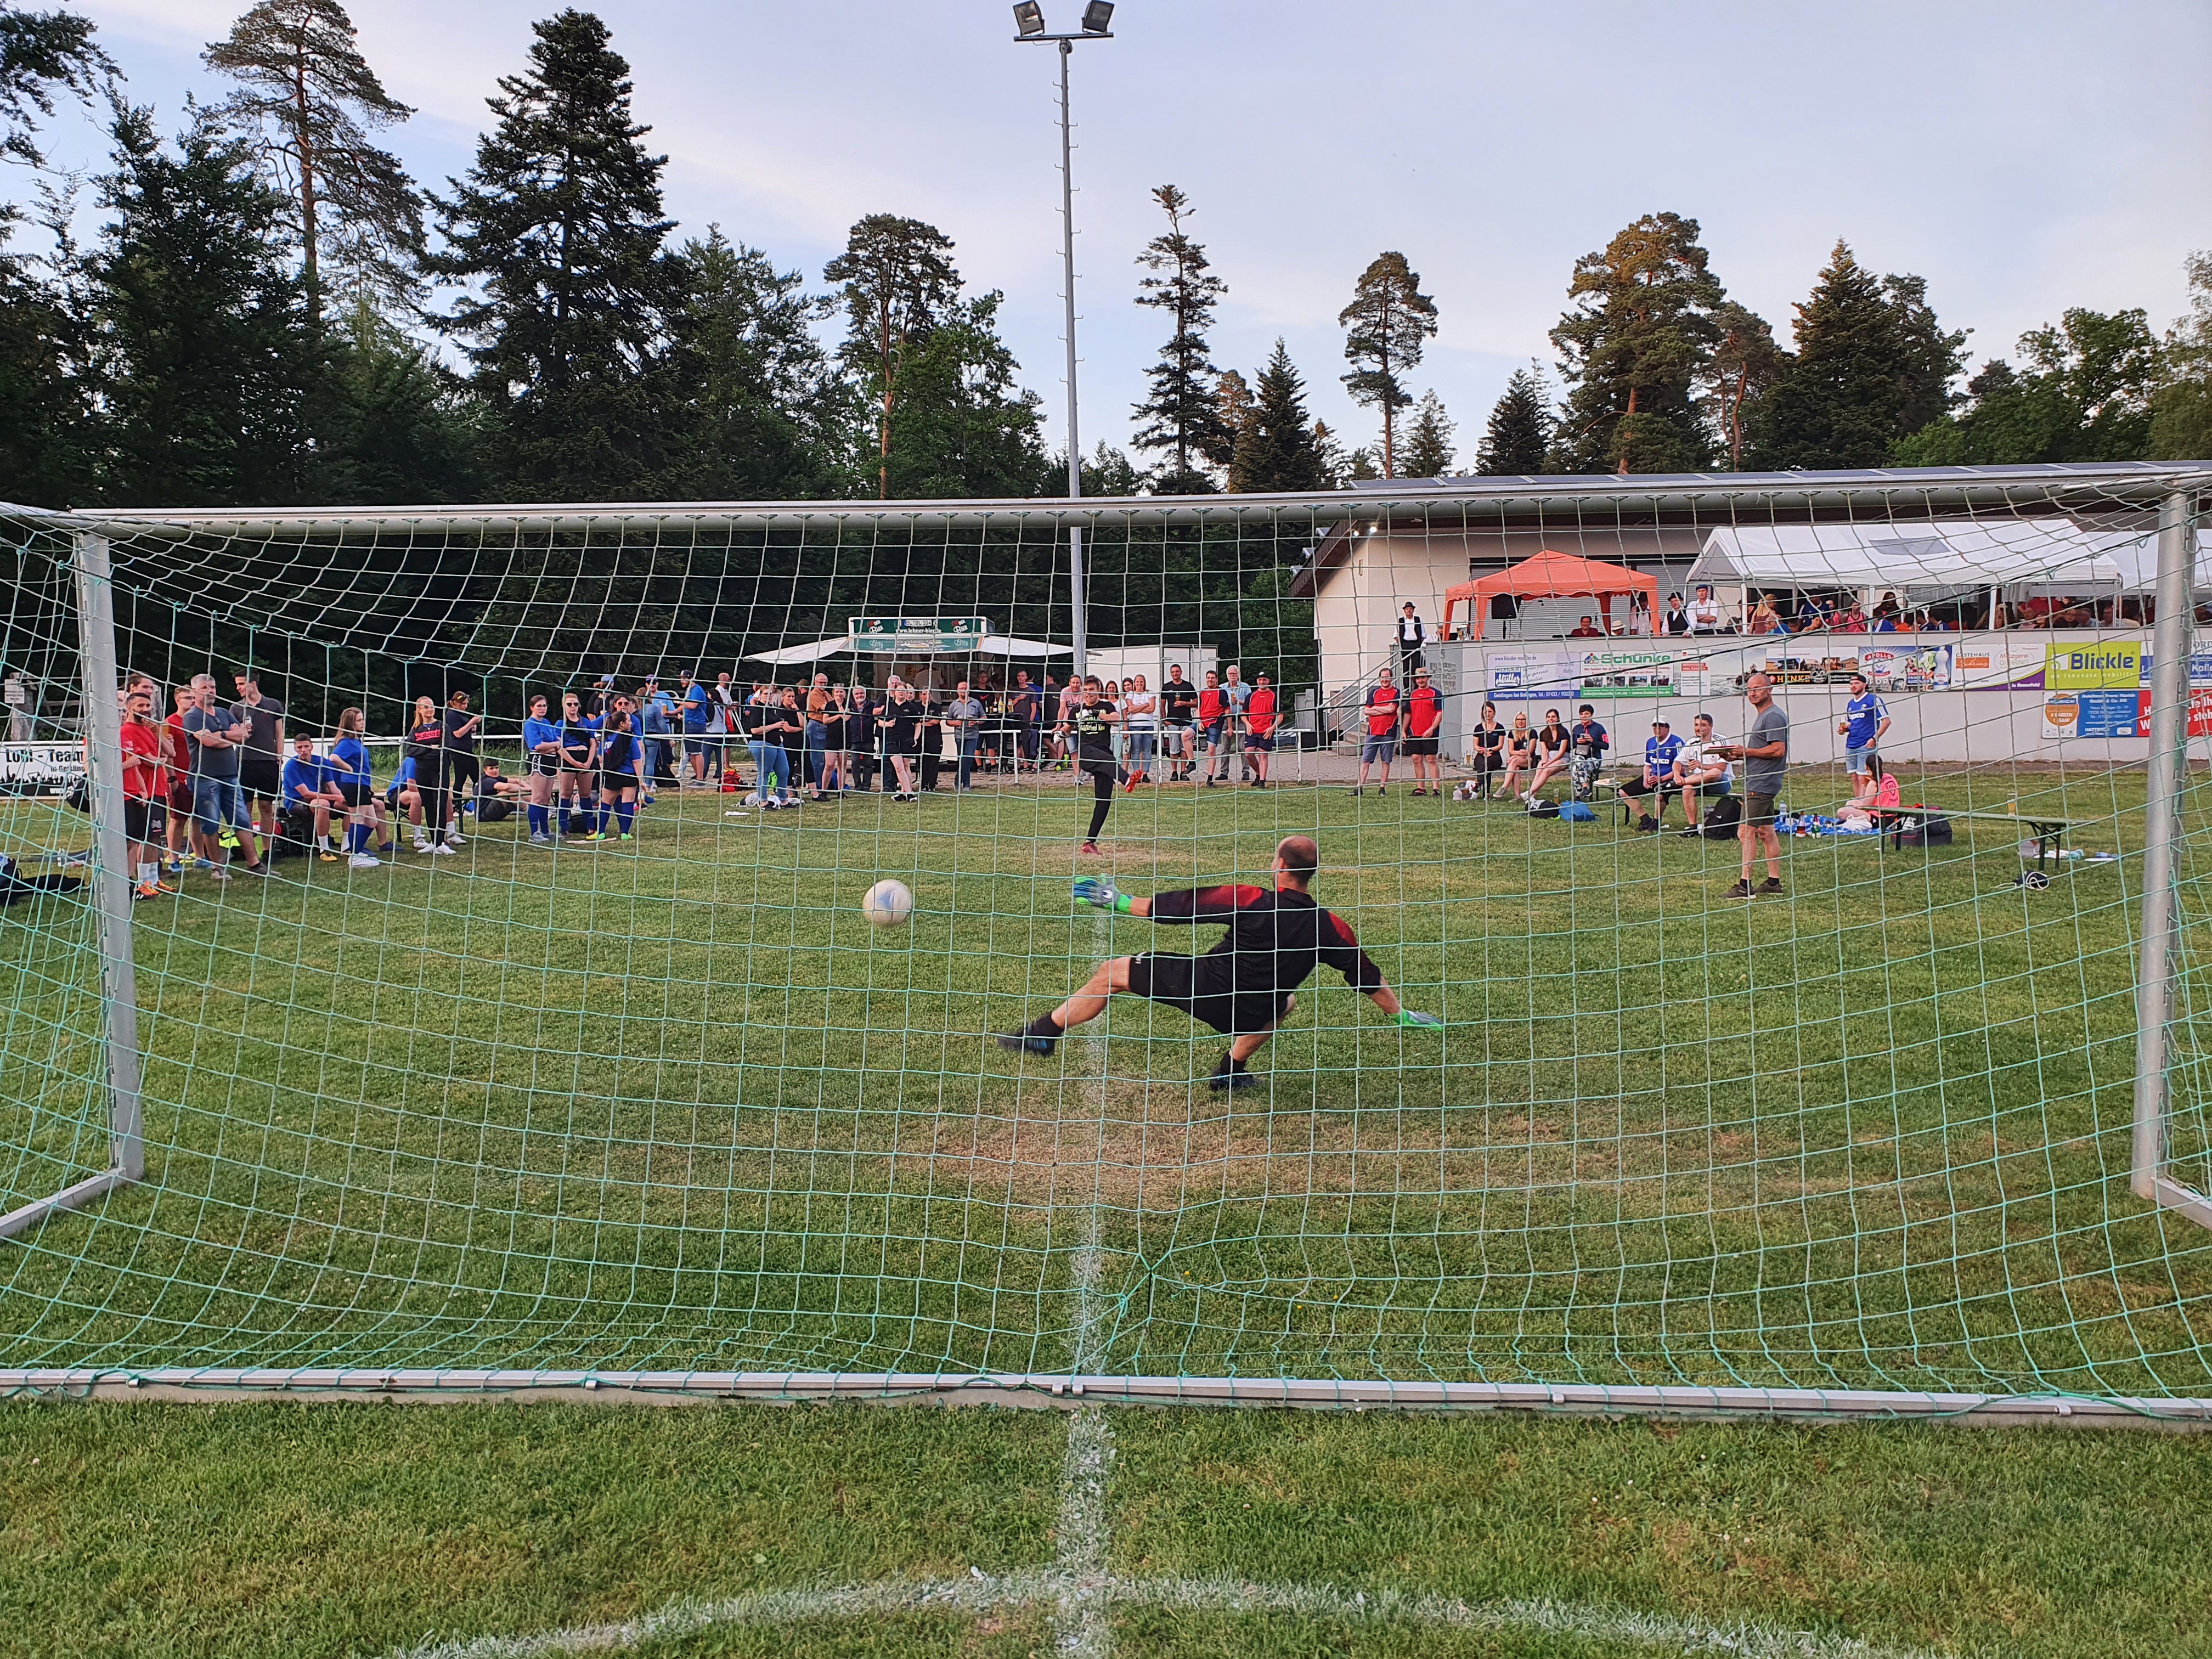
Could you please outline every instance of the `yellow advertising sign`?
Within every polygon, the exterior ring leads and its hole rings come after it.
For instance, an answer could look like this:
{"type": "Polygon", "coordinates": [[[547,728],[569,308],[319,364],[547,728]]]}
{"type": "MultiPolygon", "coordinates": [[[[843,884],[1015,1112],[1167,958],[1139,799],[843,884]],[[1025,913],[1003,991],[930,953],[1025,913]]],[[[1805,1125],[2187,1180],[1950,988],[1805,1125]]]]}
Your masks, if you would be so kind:
{"type": "Polygon", "coordinates": [[[2044,684],[2048,690],[2073,690],[2136,688],[2141,683],[2141,644],[2131,640],[2087,644],[2047,643],[2044,684]]]}

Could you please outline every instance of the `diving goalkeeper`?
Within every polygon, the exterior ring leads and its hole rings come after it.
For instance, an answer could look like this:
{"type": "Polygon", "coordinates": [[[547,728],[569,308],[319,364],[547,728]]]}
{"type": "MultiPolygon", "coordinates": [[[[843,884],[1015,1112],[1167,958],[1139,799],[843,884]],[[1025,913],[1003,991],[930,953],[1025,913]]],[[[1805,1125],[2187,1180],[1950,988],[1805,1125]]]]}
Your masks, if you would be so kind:
{"type": "Polygon", "coordinates": [[[1066,1001],[1021,1030],[997,1037],[1007,1049],[1048,1055],[1069,1030],[1098,1017],[1113,994],[1127,993],[1179,1009],[1231,1039],[1229,1050],[1207,1081],[1216,1091],[1251,1085],[1246,1066],[1296,1006],[1293,993],[1324,963],[1403,1027],[1428,1029],[1441,1026],[1437,1018],[1405,1010],[1346,922],[1318,906],[1307,890],[1318,866],[1318,847],[1310,836],[1292,836],[1279,842],[1273,865],[1273,889],[1234,884],[1167,893],[1148,899],[1119,893],[1109,879],[1088,878],[1075,884],[1075,897],[1090,907],[1175,924],[1228,923],[1229,933],[1203,956],[1153,953],[1109,959],[1066,1001]]]}

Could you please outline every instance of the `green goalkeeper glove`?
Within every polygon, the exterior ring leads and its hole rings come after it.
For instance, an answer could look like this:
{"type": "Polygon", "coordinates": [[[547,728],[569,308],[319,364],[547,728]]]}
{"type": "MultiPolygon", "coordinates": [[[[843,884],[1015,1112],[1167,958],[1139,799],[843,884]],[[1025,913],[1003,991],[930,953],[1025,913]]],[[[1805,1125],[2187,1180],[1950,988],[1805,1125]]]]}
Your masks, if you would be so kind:
{"type": "Polygon", "coordinates": [[[1110,878],[1085,878],[1074,883],[1073,896],[1077,902],[1098,909],[1127,914],[1133,904],[1131,897],[1117,890],[1110,878]]]}
{"type": "Polygon", "coordinates": [[[1443,1024],[1443,1021],[1432,1015],[1401,1008],[1395,1017],[1395,1024],[1402,1028],[1425,1030],[1441,1030],[1443,1024]]]}

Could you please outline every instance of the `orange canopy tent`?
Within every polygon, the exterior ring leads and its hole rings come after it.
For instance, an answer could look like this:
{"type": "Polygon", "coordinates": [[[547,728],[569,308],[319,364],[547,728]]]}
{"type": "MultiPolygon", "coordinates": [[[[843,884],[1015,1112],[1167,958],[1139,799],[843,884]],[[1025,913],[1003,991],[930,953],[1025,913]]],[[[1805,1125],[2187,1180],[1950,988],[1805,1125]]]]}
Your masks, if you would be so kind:
{"type": "Polygon", "coordinates": [[[1647,618],[1656,616],[1657,579],[1624,567],[1546,550],[1510,568],[1447,589],[1443,623],[1444,637],[1451,638],[1454,608],[1463,603],[1469,605],[1471,625],[1479,631],[1489,600],[1503,595],[1516,599],[1595,598],[1610,626],[1610,601],[1614,596],[1644,595],[1647,618]]]}

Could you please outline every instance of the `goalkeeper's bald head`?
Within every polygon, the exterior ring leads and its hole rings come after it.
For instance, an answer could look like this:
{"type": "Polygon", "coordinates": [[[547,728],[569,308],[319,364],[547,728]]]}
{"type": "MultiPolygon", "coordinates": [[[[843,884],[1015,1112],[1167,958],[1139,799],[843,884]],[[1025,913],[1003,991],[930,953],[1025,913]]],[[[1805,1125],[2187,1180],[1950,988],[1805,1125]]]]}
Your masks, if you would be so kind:
{"type": "Polygon", "coordinates": [[[1318,868],[1319,853],[1317,844],[1313,838],[1300,834],[1283,838],[1276,848],[1276,862],[1282,872],[1301,889],[1307,886],[1318,868]]]}

